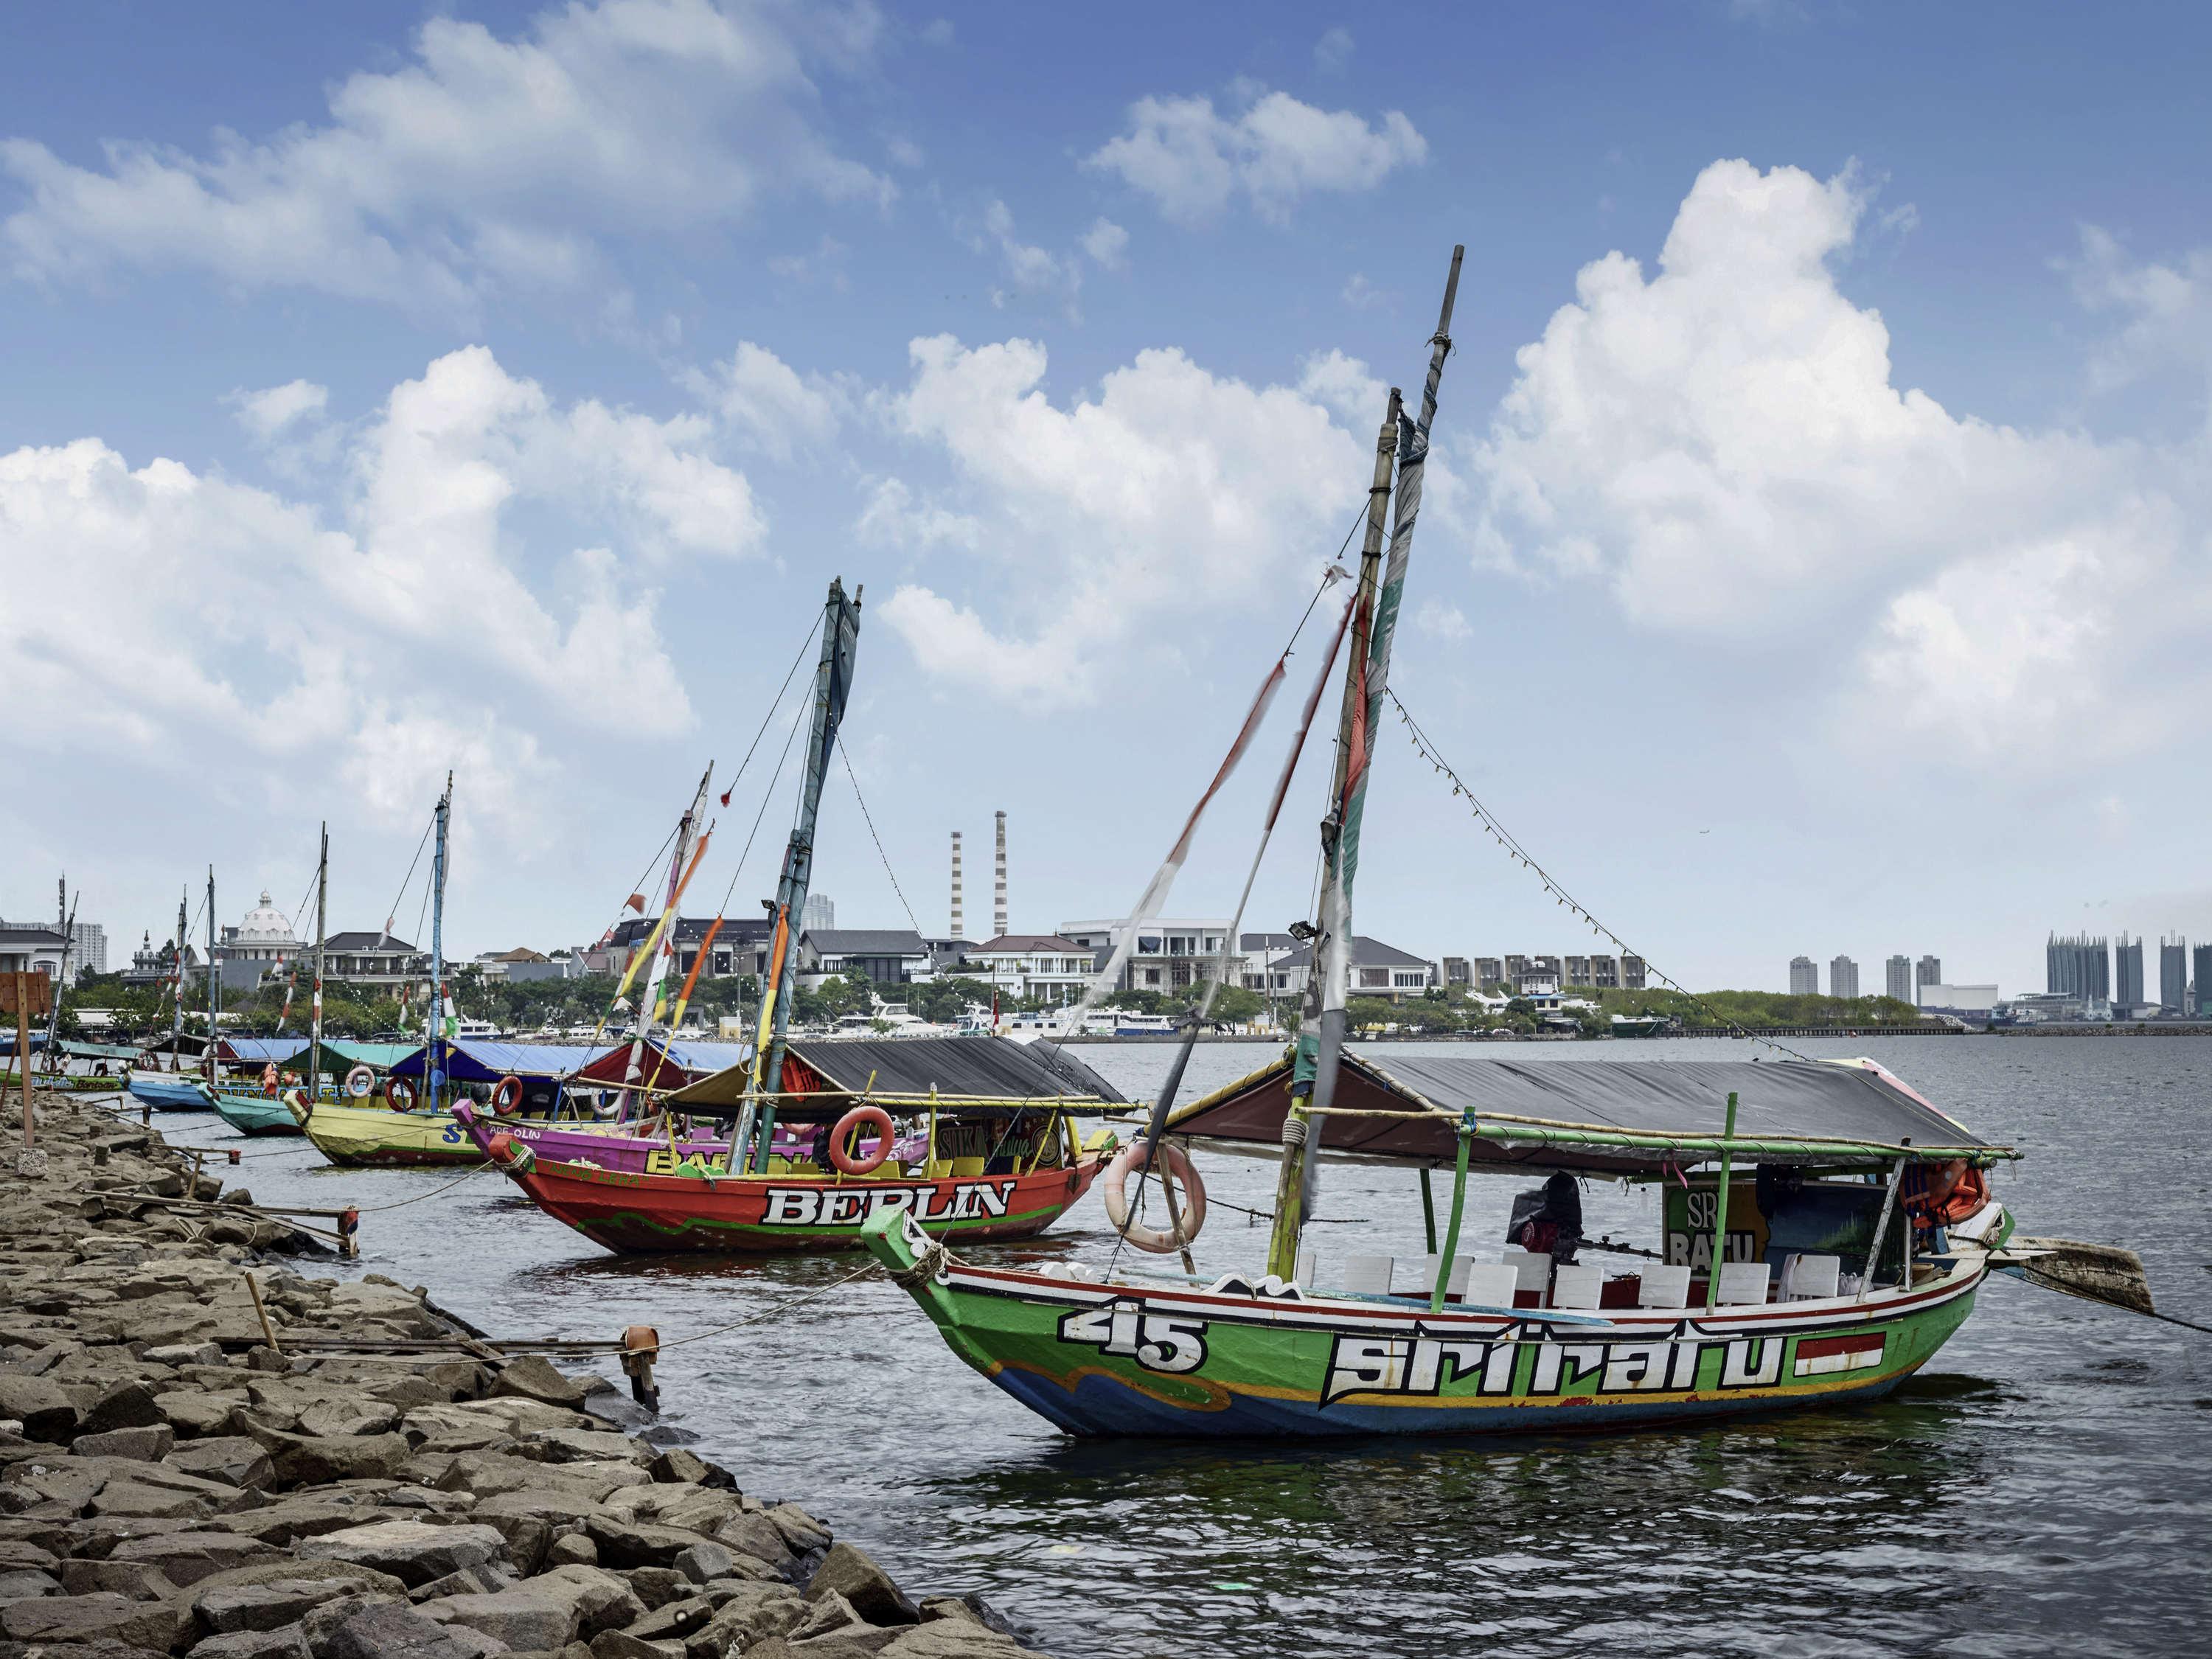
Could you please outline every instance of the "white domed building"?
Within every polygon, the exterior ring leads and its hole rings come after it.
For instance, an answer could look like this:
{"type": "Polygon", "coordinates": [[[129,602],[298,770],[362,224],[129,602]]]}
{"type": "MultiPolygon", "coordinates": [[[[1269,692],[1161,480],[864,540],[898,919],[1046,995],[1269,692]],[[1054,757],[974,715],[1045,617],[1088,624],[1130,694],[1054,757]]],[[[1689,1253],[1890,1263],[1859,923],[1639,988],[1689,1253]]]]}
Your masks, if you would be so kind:
{"type": "Polygon", "coordinates": [[[226,926],[216,950],[226,988],[251,989],[266,975],[281,973],[301,947],[289,921],[272,904],[270,893],[264,889],[256,904],[236,926],[226,926]]]}

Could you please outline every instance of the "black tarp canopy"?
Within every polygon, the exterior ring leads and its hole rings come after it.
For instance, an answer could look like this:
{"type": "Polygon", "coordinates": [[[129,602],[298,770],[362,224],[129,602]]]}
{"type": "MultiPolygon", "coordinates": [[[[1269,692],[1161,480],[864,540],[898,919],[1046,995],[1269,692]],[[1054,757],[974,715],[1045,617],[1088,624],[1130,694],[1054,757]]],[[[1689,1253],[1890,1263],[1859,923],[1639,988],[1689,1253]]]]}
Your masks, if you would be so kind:
{"type": "MultiPolygon", "coordinates": [[[[1985,1143],[1871,1061],[1817,1062],[1522,1061],[1486,1055],[1419,1055],[1346,1049],[1334,1105],[1318,1140],[1322,1151],[1438,1164],[1454,1160],[1462,1114],[1472,1109],[1477,1122],[1470,1163],[1492,1168],[1533,1166],[1623,1174],[1650,1173],[1720,1156],[1729,1094],[1739,1097],[1735,1138],[1724,1143],[1738,1162],[1879,1165],[1904,1152],[1990,1162],[2017,1154],[1985,1143]]],[[[1170,1133],[1226,1144],[1278,1145],[1289,1103],[1287,1056],[1170,1115],[1170,1133]]]]}
{"type": "MultiPolygon", "coordinates": [[[[794,1040],[787,1046],[792,1066],[786,1091],[820,1080],[821,1110],[842,1111],[854,1096],[917,1103],[934,1093],[946,1102],[945,1110],[979,1115],[1063,1099],[1073,1106],[1121,1106],[1127,1103],[1108,1083],[1058,1046],[1041,1042],[1025,1044],[992,1036],[905,1038],[794,1040]]],[[[750,1067],[736,1065],[672,1094],[669,1103],[696,1109],[735,1106],[744,1097],[750,1067]]],[[[779,1116],[802,1117],[813,1115],[805,1101],[787,1096],[775,1103],[779,1116]]]]}

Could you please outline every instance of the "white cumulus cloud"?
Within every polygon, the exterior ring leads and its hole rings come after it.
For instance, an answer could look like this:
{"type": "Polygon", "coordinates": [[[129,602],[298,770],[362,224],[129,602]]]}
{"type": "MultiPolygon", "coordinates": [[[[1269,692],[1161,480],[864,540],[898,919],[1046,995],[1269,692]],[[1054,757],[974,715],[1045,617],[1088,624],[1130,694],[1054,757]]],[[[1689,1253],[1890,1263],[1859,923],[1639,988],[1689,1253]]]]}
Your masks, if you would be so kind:
{"type": "MultiPolygon", "coordinates": [[[[58,283],[114,266],[197,270],[241,288],[300,287],[427,311],[469,313],[487,294],[582,288],[604,280],[603,234],[678,231],[743,217],[763,195],[794,191],[831,200],[888,201],[889,181],[840,154],[818,129],[812,86],[789,17],[765,7],[718,8],[704,0],[581,0],[544,12],[512,38],[457,17],[433,16],[416,33],[410,61],[392,70],[356,72],[331,87],[326,120],[296,125],[258,142],[223,131],[201,152],[121,138],[109,141],[100,165],[82,167],[28,137],[0,141],[0,167],[29,198],[0,228],[0,242],[18,276],[58,283]]],[[[818,15],[804,37],[835,61],[850,34],[818,15]]]]}
{"type": "Polygon", "coordinates": [[[1304,196],[1321,191],[1350,192],[1374,189],[1395,168],[1419,164],[1426,158],[1427,143],[1402,112],[1389,111],[1374,125],[1351,111],[1328,112],[1278,91],[1261,94],[1233,117],[1223,115],[1209,97],[1146,97],[1129,107],[1128,129],[1086,158],[1086,166],[1117,175],[1172,219],[1192,223],[1216,216],[1240,195],[1270,222],[1285,222],[1304,196]]]}

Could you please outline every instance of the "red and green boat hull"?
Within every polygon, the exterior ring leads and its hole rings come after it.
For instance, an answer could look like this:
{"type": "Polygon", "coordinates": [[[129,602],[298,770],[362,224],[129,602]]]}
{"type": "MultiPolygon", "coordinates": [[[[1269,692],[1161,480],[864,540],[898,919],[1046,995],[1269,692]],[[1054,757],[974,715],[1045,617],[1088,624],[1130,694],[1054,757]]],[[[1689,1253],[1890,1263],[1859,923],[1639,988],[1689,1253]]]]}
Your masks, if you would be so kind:
{"type": "Polygon", "coordinates": [[[911,1216],[926,1235],[981,1242],[1024,1238],[1041,1233],[1082,1197],[1103,1166],[1097,1154],[1086,1154],[1077,1164],[1023,1173],[949,1177],[747,1175],[738,1178],[666,1176],[554,1161],[539,1153],[528,1169],[509,1168],[508,1175],[540,1208],[596,1243],[619,1253],[698,1252],[734,1254],[811,1253],[863,1248],[862,1224],[878,1214],[911,1216]]]}
{"type": "Polygon", "coordinates": [[[897,1273],[956,1354],[1059,1427],[1085,1436],[1299,1438],[1627,1428],[1878,1398],[1926,1363],[1969,1314],[1987,1265],[1975,1258],[1911,1291],[1880,1291],[1866,1299],[1726,1308],[1591,1313],[1449,1307],[1438,1313],[1411,1300],[1310,1297],[1272,1283],[1226,1279],[1208,1289],[1086,1281],[1031,1272],[981,1268],[957,1261],[892,1212],[868,1224],[869,1248],[897,1273]]]}

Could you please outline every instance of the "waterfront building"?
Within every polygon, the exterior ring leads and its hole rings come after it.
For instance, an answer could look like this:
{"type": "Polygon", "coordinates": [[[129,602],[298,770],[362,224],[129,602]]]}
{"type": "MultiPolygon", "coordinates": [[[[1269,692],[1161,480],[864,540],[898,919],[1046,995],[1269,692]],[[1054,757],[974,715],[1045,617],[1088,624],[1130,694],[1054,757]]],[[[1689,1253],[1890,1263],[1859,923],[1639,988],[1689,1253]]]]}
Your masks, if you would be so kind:
{"type": "Polygon", "coordinates": [[[574,977],[578,967],[573,956],[564,951],[549,955],[525,947],[502,951],[481,953],[474,959],[485,980],[519,983],[574,977]]]}
{"type": "Polygon", "coordinates": [[[1841,1000],[1856,1000],[1859,995],[1858,968],[1854,959],[1845,955],[1838,955],[1830,963],[1830,995],[1841,1000]]]}
{"type": "Polygon", "coordinates": [[[836,928],[834,901],[826,894],[811,891],[803,905],[801,920],[802,930],[810,933],[829,931],[836,928]]]}
{"type": "Polygon", "coordinates": [[[1924,954],[1916,965],[1914,1001],[1919,1001],[1922,988],[1942,982],[1943,975],[1940,959],[1932,954],[1924,954]]]}
{"type": "Polygon", "coordinates": [[[1449,988],[1472,989],[1469,960],[1465,957],[1446,956],[1442,960],[1443,982],[1449,988]]]}
{"type": "Polygon", "coordinates": [[[1949,985],[1936,983],[1923,988],[1922,1011],[1926,1013],[1951,1015],[1974,1024],[1988,1024],[1999,1000],[1998,988],[1994,984],[1973,985],[1949,985]]]}
{"type": "Polygon", "coordinates": [[[1505,965],[1503,957],[1476,957],[1472,959],[1471,967],[1474,985],[1478,990],[1487,992],[1507,984],[1505,965]]]}
{"type": "Polygon", "coordinates": [[[325,943],[326,981],[392,993],[410,985],[427,985],[429,973],[428,954],[404,940],[378,931],[350,930],[331,934],[325,943]]]}
{"type": "Polygon", "coordinates": [[[1914,1002],[1912,966],[1909,958],[1901,953],[1889,957],[1886,965],[1886,994],[1889,998],[1904,1002],[1914,1002]]]}
{"type": "Polygon", "coordinates": [[[0,923],[0,972],[41,972],[52,980],[61,974],[65,936],[56,928],[23,924],[0,923]]]}
{"type": "Polygon", "coordinates": [[[2191,951],[2192,967],[2193,1011],[2198,1018],[2212,1017],[2212,945],[2198,945],[2191,951]]]}
{"type": "Polygon", "coordinates": [[[1300,948],[1299,941],[1289,933],[1245,933],[1239,935],[1241,959],[1240,980],[1243,988],[1257,991],[1273,1000],[1288,994],[1289,979],[1281,964],[1284,959],[1300,948]]]}
{"type": "Polygon", "coordinates": [[[2188,1006],[2188,965],[2185,939],[2179,937],[2167,939],[2162,936],[2160,949],[2160,990],[2159,1001],[2163,1011],[2176,1016],[2186,1013],[2188,1006]]]}
{"type": "Polygon", "coordinates": [[[961,969],[963,976],[978,979],[1012,999],[1034,998],[1053,1006],[1066,1006],[1079,1000],[1092,977],[1094,958],[1091,951],[1077,941],[1060,936],[1004,935],[971,948],[961,969]]]}
{"type": "Polygon", "coordinates": [[[1819,995],[1819,971],[1816,963],[1808,956],[1801,955],[1792,958],[1790,966],[1790,994],[1796,996],[1819,995]]]}
{"type": "Polygon", "coordinates": [[[809,975],[861,974],[878,986],[896,986],[932,977],[934,970],[930,950],[919,933],[910,929],[827,929],[804,932],[799,943],[799,971],[809,975]]]}
{"type": "Polygon", "coordinates": [[[103,975],[106,973],[106,944],[104,925],[81,921],[71,925],[70,961],[72,980],[85,974],[103,975]]]}
{"type": "MultiPolygon", "coordinates": [[[[1229,932],[1229,920],[1225,918],[1190,920],[1157,919],[1139,924],[1134,944],[1112,988],[1173,992],[1185,989],[1215,970],[1229,932]]],[[[1102,969],[1129,926],[1127,918],[1062,922],[1056,934],[1092,951],[1095,972],[1102,969]]],[[[1233,961],[1229,971],[1241,975],[1241,969],[1233,961]]]]}
{"type": "MultiPolygon", "coordinates": [[[[168,980],[175,969],[176,948],[173,942],[166,940],[159,948],[152,945],[149,931],[142,933],[142,945],[133,951],[131,965],[122,971],[121,977],[125,986],[140,987],[156,985],[168,980]]],[[[197,977],[199,969],[198,956],[188,945],[186,948],[185,972],[187,983],[197,977]]]]}
{"type": "Polygon", "coordinates": [[[1631,990],[1640,990],[1647,988],[1647,966],[1644,958],[1632,953],[1625,953],[1620,959],[1620,988],[1631,990]]]}
{"type": "Polygon", "coordinates": [[[2123,933],[2118,938],[2114,951],[2114,980],[2112,1000],[2117,1010],[2123,1007],[2132,1009],[2145,1003],[2142,940],[2123,933]]]}
{"type": "MultiPolygon", "coordinates": [[[[700,970],[702,978],[764,975],[772,940],[772,923],[765,917],[725,918],[715,931],[708,963],[700,970]]],[[[581,973],[620,975],[627,969],[631,956],[650,938],[659,918],[633,915],[622,921],[598,945],[576,952],[581,973]]],[[[689,976],[714,921],[708,917],[678,917],[670,927],[677,957],[672,967],[679,976],[689,976]]]]}
{"type": "Polygon", "coordinates": [[[2054,933],[2049,937],[2046,950],[2046,993],[2077,998],[2086,1003],[2112,1000],[2112,986],[2107,939],[2087,935],[2060,936],[2054,933]]]}
{"type": "MultiPolygon", "coordinates": [[[[1425,960],[1366,936],[1354,935],[1352,944],[1349,992],[1352,996],[1381,998],[1398,1002],[1423,994],[1434,981],[1435,968],[1425,960]]],[[[1277,967],[1284,985],[1268,989],[1270,996],[1302,995],[1311,969],[1311,947],[1301,943],[1282,958],[1277,967]]],[[[1531,968],[1523,974],[1527,979],[1547,981],[1553,994],[1558,990],[1557,968],[1546,970],[1531,968]]]]}
{"type": "Polygon", "coordinates": [[[214,951],[224,988],[251,991],[266,976],[279,974],[301,948],[289,921],[272,905],[269,890],[264,889],[255,907],[249,910],[239,924],[224,926],[214,951]]]}

